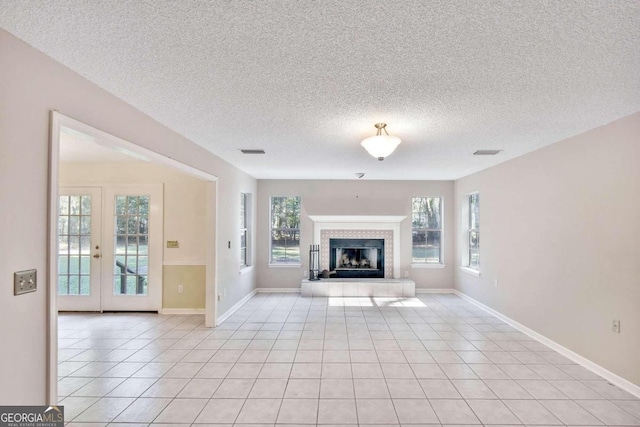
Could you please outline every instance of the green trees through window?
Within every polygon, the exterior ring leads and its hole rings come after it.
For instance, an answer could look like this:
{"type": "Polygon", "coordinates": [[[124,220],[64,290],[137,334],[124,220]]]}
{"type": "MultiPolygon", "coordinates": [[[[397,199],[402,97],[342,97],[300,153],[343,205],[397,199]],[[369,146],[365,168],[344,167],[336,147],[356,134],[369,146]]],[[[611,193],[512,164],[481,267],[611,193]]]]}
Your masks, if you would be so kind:
{"type": "Polygon", "coordinates": [[[438,197],[418,197],[412,199],[412,263],[424,263],[437,264],[442,263],[442,253],[441,249],[442,233],[442,198],[438,197]]]}
{"type": "Polygon", "coordinates": [[[474,193],[468,195],[469,211],[468,240],[468,267],[479,271],[480,245],[479,203],[479,193],[474,193]]]}
{"type": "Polygon", "coordinates": [[[298,195],[293,197],[271,197],[271,258],[270,262],[274,264],[301,263],[300,252],[300,205],[301,199],[298,195]]]}

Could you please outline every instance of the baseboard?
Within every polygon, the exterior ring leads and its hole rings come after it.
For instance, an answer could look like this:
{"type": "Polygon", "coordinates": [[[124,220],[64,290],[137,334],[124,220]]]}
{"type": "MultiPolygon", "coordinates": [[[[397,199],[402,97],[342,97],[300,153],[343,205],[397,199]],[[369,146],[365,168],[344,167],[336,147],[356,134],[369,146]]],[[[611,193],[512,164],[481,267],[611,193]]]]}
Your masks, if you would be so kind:
{"type": "Polygon", "coordinates": [[[632,394],[640,399],[640,386],[637,385],[625,379],[554,341],[523,325],[467,295],[455,289],[453,293],[457,295],[503,321],[521,332],[542,343],[571,360],[605,379],[611,383],[632,394]]]}
{"type": "Polygon", "coordinates": [[[299,288],[258,288],[255,290],[259,293],[299,293],[301,292],[301,288],[297,287],[299,288]]]}
{"type": "Polygon", "coordinates": [[[161,314],[166,315],[188,315],[201,314],[205,314],[205,308],[162,308],[160,311],[161,314]]]}
{"type": "Polygon", "coordinates": [[[434,289],[436,288],[417,288],[416,286],[415,293],[418,294],[428,294],[437,293],[452,294],[454,293],[454,289],[450,288],[434,289]]]}
{"type": "Polygon", "coordinates": [[[257,293],[256,289],[253,290],[223,314],[216,319],[216,326],[220,324],[226,320],[230,317],[237,311],[257,293]]]}

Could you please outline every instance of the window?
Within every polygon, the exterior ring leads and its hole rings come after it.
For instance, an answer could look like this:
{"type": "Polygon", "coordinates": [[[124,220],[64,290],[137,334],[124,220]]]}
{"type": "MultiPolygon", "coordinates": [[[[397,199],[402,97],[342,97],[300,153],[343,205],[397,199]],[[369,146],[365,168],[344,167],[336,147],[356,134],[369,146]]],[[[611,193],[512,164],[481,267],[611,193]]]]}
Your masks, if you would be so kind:
{"type": "Polygon", "coordinates": [[[480,249],[479,210],[479,193],[468,194],[468,267],[475,270],[479,270],[480,249]]]}
{"type": "Polygon", "coordinates": [[[275,264],[298,264],[301,262],[300,253],[300,205],[301,197],[271,197],[271,251],[270,263],[275,264]]]}
{"type": "Polygon", "coordinates": [[[114,295],[148,295],[148,290],[147,278],[148,274],[149,261],[149,195],[115,195],[115,202],[114,252],[115,260],[114,285],[114,295]]]}
{"type": "Polygon", "coordinates": [[[248,260],[247,250],[248,234],[248,202],[249,196],[245,193],[241,193],[240,202],[240,266],[245,267],[249,265],[248,260]]]}
{"type": "Polygon", "coordinates": [[[412,263],[421,264],[442,264],[442,198],[438,197],[419,197],[417,198],[412,198],[412,263]]]}
{"type": "Polygon", "coordinates": [[[65,195],[60,197],[58,227],[59,240],[58,271],[58,295],[90,295],[91,259],[91,195],[65,195]]]}

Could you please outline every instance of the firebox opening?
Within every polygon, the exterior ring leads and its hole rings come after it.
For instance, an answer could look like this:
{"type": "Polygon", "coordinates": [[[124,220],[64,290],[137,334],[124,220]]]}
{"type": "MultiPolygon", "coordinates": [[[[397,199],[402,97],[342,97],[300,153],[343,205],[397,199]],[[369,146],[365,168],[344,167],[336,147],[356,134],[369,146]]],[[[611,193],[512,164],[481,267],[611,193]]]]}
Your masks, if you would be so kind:
{"type": "Polygon", "coordinates": [[[339,278],[384,278],[384,239],[330,239],[330,270],[339,278]]]}

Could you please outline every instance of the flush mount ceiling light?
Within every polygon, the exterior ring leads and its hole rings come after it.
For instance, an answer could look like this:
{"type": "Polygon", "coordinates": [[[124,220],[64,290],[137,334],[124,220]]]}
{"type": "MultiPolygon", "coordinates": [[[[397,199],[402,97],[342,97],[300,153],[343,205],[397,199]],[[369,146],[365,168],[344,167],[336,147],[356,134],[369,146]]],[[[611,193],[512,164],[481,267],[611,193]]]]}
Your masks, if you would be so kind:
{"type": "Polygon", "coordinates": [[[401,142],[400,138],[388,134],[385,123],[378,123],[374,125],[376,127],[377,131],[376,135],[365,139],[360,144],[366,149],[369,154],[381,161],[386,157],[393,153],[393,152],[401,142]],[[384,130],[384,136],[382,133],[384,130]]]}
{"type": "Polygon", "coordinates": [[[474,152],[473,155],[496,155],[503,151],[504,150],[478,150],[474,152]]]}

